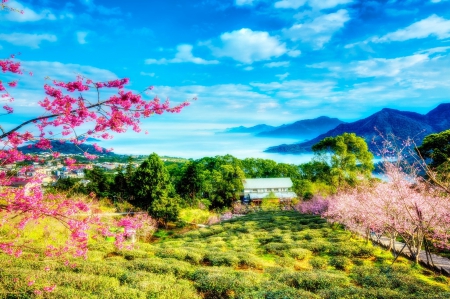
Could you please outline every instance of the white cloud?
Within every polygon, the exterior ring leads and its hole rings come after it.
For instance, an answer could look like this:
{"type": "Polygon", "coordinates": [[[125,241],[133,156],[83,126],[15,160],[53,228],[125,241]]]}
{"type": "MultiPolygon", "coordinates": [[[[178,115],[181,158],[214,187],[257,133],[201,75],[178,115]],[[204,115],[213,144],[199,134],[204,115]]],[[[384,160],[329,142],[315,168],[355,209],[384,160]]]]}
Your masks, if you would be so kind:
{"type": "Polygon", "coordinates": [[[353,0],[308,0],[309,4],[312,8],[321,9],[327,9],[335,7],[339,5],[348,4],[353,2],[353,0]]]}
{"type": "Polygon", "coordinates": [[[281,43],[277,37],[270,36],[269,33],[261,31],[253,31],[247,28],[234,31],[223,33],[220,37],[222,45],[221,47],[210,46],[215,56],[220,57],[229,57],[237,61],[248,64],[258,61],[268,60],[274,57],[278,57],[284,54],[288,51],[286,47],[285,43],[281,43]]]}
{"type": "Polygon", "coordinates": [[[394,41],[404,41],[412,39],[417,39],[426,38],[430,36],[434,36],[438,38],[438,39],[442,39],[450,37],[450,20],[444,19],[434,14],[429,17],[420,21],[414,23],[407,27],[385,35],[381,37],[375,37],[369,40],[376,43],[380,43],[394,41]]]}
{"type": "Polygon", "coordinates": [[[260,113],[266,112],[268,110],[274,109],[279,107],[279,103],[275,101],[270,101],[268,102],[259,103],[258,105],[257,112],[260,113]]]}
{"type": "Polygon", "coordinates": [[[51,70],[51,75],[53,79],[64,81],[73,81],[77,75],[81,75],[94,81],[106,81],[116,79],[119,77],[112,72],[108,70],[86,65],[61,63],[62,62],[38,61],[23,61],[22,63],[25,69],[33,71],[34,75],[29,79],[38,78],[43,78],[49,75],[49,70],[51,70]]]}
{"type": "Polygon", "coordinates": [[[244,68],[244,70],[249,71],[253,70],[255,68],[251,66],[248,66],[244,68]]]}
{"type": "Polygon", "coordinates": [[[264,64],[264,67],[272,68],[281,67],[288,67],[290,65],[290,61],[280,61],[278,62],[272,62],[264,64]]]}
{"type": "Polygon", "coordinates": [[[339,5],[348,4],[354,1],[352,0],[283,0],[281,1],[277,1],[274,5],[275,8],[293,9],[297,9],[300,7],[305,6],[303,5],[308,4],[311,8],[320,10],[325,9],[333,8],[339,5]]]}
{"type": "Polygon", "coordinates": [[[366,60],[356,61],[350,63],[346,65],[335,63],[320,63],[311,65],[308,67],[319,68],[325,68],[333,72],[335,76],[342,73],[349,73],[354,74],[358,77],[395,77],[403,73],[408,69],[418,66],[430,60],[429,55],[427,54],[414,54],[414,55],[389,59],[383,58],[374,58],[366,60]]]}
{"type": "Polygon", "coordinates": [[[31,9],[16,1],[7,2],[8,6],[12,7],[20,11],[23,11],[23,13],[13,12],[7,12],[3,18],[9,21],[18,22],[34,22],[42,20],[56,20],[56,17],[50,10],[46,9],[43,10],[38,13],[31,9]]]}
{"type": "Polygon", "coordinates": [[[291,50],[287,52],[287,55],[291,57],[297,57],[301,55],[301,51],[299,50],[291,50]]]}
{"type": "Polygon", "coordinates": [[[82,44],[86,44],[87,43],[86,38],[89,32],[83,31],[80,31],[76,32],[76,34],[78,43],[82,44]]]}
{"type": "Polygon", "coordinates": [[[43,41],[56,42],[58,38],[54,35],[50,34],[36,34],[16,33],[12,33],[10,34],[0,34],[0,40],[3,40],[12,44],[19,46],[26,46],[32,48],[39,48],[40,43],[43,41]]]}
{"type": "Polygon", "coordinates": [[[348,11],[344,9],[341,9],[336,12],[328,14],[324,14],[308,22],[301,24],[294,24],[291,28],[283,30],[284,34],[289,38],[294,41],[300,40],[304,42],[312,43],[316,49],[322,48],[324,44],[328,42],[331,38],[333,34],[343,27],[346,22],[350,20],[350,17],[348,11]]]}
{"type": "Polygon", "coordinates": [[[238,6],[251,5],[253,5],[254,0],[235,0],[235,4],[238,6]]]}
{"type": "Polygon", "coordinates": [[[182,44],[177,46],[177,52],[174,58],[170,59],[163,58],[161,59],[146,59],[145,62],[147,64],[159,64],[180,63],[184,63],[205,64],[217,64],[220,62],[216,60],[207,60],[193,56],[192,52],[193,46],[188,44],[182,44]]]}
{"type": "Polygon", "coordinates": [[[252,83],[249,85],[256,87],[262,91],[269,94],[273,94],[276,98],[297,99],[313,98],[318,99],[324,99],[330,95],[335,87],[336,83],[332,81],[324,81],[318,82],[302,80],[290,80],[288,81],[279,82],[263,83],[252,83]]]}
{"type": "Polygon", "coordinates": [[[283,0],[275,3],[274,6],[276,8],[284,8],[288,9],[289,8],[296,9],[304,5],[305,5],[308,0],[283,0]]]}
{"type": "Polygon", "coordinates": [[[275,76],[277,77],[281,80],[283,80],[287,78],[287,77],[291,74],[287,72],[283,74],[279,74],[275,76]]]}
{"type": "Polygon", "coordinates": [[[142,72],[141,70],[140,75],[144,76],[155,77],[155,73],[142,72]]]}
{"type": "Polygon", "coordinates": [[[117,15],[121,14],[121,12],[120,8],[116,7],[107,7],[100,5],[95,4],[93,0],[80,0],[80,2],[84,5],[91,11],[96,11],[101,14],[106,15],[117,15]]]}
{"type": "Polygon", "coordinates": [[[379,76],[393,77],[398,75],[406,69],[429,60],[428,55],[422,54],[414,54],[416,55],[409,56],[390,59],[380,58],[376,58],[368,60],[362,61],[358,61],[352,69],[354,73],[360,77],[381,77],[379,76]]]}

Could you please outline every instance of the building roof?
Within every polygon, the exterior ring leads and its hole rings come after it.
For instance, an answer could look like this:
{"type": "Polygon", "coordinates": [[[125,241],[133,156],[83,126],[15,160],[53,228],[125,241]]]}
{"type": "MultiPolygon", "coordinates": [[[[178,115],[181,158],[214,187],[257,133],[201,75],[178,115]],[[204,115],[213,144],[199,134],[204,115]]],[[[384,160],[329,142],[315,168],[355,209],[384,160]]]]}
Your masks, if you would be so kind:
{"type": "Polygon", "coordinates": [[[291,188],[293,184],[290,178],[258,178],[256,179],[244,179],[243,182],[244,189],[253,189],[272,188],[291,188]]]}

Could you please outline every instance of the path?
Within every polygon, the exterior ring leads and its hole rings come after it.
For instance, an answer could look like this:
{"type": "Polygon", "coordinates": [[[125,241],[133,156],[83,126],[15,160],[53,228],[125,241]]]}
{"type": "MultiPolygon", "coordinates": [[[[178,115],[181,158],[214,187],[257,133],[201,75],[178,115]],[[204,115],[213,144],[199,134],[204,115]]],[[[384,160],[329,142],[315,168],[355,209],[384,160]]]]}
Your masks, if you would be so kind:
{"type": "MultiPolygon", "coordinates": [[[[431,254],[432,260],[434,264],[434,268],[432,263],[427,261],[426,253],[422,250],[419,255],[419,261],[431,269],[433,269],[445,275],[450,276],[450,259],[434,254],[431,254]]],[[[388,248],[390,243],[390,238],[382,236],[379,240],[375,236],[371,236],[372,241],[384,247],[388,248]]],[[[401,242],[395,241],[395,250],[398,254],[405,244],[401,242]]],[[[409,249],[405,246],[401,253],[409,258],[411,255],[409,249]]]]}

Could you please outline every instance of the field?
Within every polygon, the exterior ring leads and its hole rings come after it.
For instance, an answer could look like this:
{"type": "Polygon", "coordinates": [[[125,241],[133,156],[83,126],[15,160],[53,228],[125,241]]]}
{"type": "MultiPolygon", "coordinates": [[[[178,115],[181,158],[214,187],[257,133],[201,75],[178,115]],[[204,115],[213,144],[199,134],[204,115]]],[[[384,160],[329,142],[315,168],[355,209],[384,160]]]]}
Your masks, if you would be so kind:
{"type": "Polygon", "coordinates": [[[278,212],[259,212],[208,227],[173,235],[152,243],[140,243],[139,248],[131,251],[117,251],[111,243],[103,240],[91,243],[88,261],[78,260],[76,267],[69,267],[56,262],[32,259],[14,259],[4,255],[0,255],[0,298],[163,298],[167,299],[184,298],[266,298],[270,299],[293,298],[450,298],[449,278],[433,273],[400,257],[392,267],[393,258],[390,253],[370,244],[337,226],[330,225],[321,218],[289,211],[278,212]],[[35,295],[34,290],[57,284],[53,292],[35,295]]]}

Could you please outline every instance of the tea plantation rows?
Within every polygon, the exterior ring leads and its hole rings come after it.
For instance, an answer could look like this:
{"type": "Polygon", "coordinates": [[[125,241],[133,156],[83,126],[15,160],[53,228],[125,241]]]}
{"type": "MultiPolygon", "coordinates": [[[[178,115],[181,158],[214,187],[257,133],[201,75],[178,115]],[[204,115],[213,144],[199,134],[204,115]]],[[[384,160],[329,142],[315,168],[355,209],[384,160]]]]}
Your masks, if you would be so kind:
{"type": "Polygon", "coordinates": [[[205,228],[193,230],[152,243],[140,243],[138,249],[117,251],[112,244],[104,241],[93,242],[90,246],[89,258],[85,261],[79,260],[74,268],[50,261],[31,259],[13,259],[5,255],[0,256],[0,298],[163,298],[167,299],[184,298],[265,298],[269,299],[298,298],[450,298],[449,279],[415,265],[401,257],[391,266],[393,259],[391,253],[370,244],[337,226],[330,225],[320,218],[291,211],[255,213],[205,228]],[[35,294],[33,290],[54,284],[58,285],[52,293],[35,294]]]}

